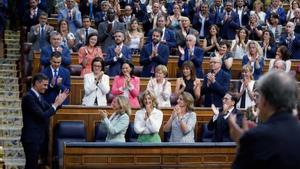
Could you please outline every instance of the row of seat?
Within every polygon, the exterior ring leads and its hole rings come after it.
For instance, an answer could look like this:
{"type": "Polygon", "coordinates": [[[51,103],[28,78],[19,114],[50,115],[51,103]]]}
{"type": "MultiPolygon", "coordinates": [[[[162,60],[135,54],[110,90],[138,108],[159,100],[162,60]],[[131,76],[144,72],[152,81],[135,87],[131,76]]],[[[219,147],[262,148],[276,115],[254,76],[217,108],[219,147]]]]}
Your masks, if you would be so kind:
{"type": "MultiPolygon", "coordinates": [[[[86,129],[84,124],[83,122],[73,121],[64,121],[59,123],[58,123],[56,127],[55,142],[55,166],[61,166],[63,163],[62,159],[63,155],[63,151],[65,142],[83,142],[87,141],[86,129]]],[[[107,132],[103,123],[97,122],[95,128],[95,142],[105,142],[106,138],[107,132]]],[[[206,123],[201,126],[201,136],[200,138],[196,138],[196,141],[205,142],[211,142],[213,134],[212,131],[208,131],[206,123]]],[[[134,130],[134,126],[133,122],[130,122],[125,136],[126,142],[136,142],[138,137],[138,133],[137,135],[134,130]]],[[[164,133],[164,138],[161,139],[165,142],[169,142],[171,132],[167,132],[169,133],[164,133]]]]}

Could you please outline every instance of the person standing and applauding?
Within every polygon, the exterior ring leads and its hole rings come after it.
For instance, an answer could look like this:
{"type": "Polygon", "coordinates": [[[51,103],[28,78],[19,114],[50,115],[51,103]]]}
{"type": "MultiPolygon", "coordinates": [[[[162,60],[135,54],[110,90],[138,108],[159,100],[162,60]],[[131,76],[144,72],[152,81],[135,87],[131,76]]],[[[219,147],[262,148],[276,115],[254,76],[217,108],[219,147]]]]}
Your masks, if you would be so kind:
{"type": "Polygon", "coordinates": [[[41,73],[37,73],[39,74],[34,75],[32,81],[32,87],[28,93],[22,98],[22,104],[23,126],[21,136],[21,141],[24,149],[26,160],[25,169],[37,169],[38,165],[39,155],[43,159],[42,161],[46,162],[48,152],[47,147],[48,147],[49,121],[50,117],[53,116],[59,107],[69,95],[69,90],[65,90],[60,92],[55,99],[54,103],[52,105],[46,102],[43,98],[42,94],[47,90],[48,86],[48,77],[41,73]]]}

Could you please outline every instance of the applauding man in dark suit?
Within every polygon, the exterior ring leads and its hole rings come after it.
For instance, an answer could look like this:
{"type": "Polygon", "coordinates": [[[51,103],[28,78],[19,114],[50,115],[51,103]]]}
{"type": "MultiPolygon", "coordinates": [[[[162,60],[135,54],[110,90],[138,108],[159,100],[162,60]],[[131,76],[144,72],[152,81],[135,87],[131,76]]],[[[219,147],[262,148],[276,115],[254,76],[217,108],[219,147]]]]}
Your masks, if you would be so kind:
{"type": "Polygon", "coordinates": [[[25,169],[38,169],[38,164],[39,154],[44,160],[47,156],[49,118],[54,115],[57,109],[69,95],[69,91],[67,90],[60,92],[56,98],[54,103],[51,105],[44,101],[41,95],[47,90],[48,86],[48,77],[43,74],[36,74],[32,80],[32,87],[28,93],[23,97],[22,102],[23,125],[21,137],[21,141],[25,152],[26,160],[25,169]]]}

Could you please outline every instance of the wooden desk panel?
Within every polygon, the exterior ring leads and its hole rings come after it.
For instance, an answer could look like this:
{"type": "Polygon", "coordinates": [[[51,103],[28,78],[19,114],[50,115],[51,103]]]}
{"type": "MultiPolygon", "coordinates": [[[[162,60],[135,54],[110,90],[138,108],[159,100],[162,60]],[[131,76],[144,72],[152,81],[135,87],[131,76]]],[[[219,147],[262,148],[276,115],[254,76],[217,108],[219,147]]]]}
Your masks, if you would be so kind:
{"type": "Polygon", "coordinates": [[[210,145],[201,143],[195,143],[186,145],[176,145],[172,143],[154,145],[140,144],[140,146],[124,143],[124,146],[114,146],[113,144],[93,143],[67,143],[64,148],[64,169],[99,168],[177,168],[219,169],[229,169],[235,156],[236,148],[235,144],[222,145],[218,144],[210,143],[210,145]]]}
{"type": "MultiPolygon", "coordinates": [[[[168,62],[167,66],[168,68],[168,77],[173,78],[175,78],[178,70],[177,61],[178,63],[178,56],[170,56],[168,62]]],[[[239,79],[241,70],[242,70],[242,60],[240,59],[234,59],[233,64],[231,69],[232,73],[232,79],[239,79]]],[[[34,53],[32,74],[39,72],[41,68],[40,63],[40,52],[36,51],[34,53]]],[[[204,57],[204,59],[202,65],[204,73],[206,73],[210,71],[209,57],[204,57]]],[[[71,63],[74,64],[78,64],[78,53],[72,53],[71,56],[71,63]]],[[[300,60],[291,60],[292,62],[291,70],[297,70],[297,65],[299,65],[300,64],[300,60]]],[[[133,64],[139,66],[139,55],[133,55],[132,60],[133,64]]],[[[268,71],[270,59],[265,59],[265,62],[263,72],[267,72],[268,71]]],[[[298,72],[297,75],[297,79],[300,80],[300,75],[298,72]]]]}

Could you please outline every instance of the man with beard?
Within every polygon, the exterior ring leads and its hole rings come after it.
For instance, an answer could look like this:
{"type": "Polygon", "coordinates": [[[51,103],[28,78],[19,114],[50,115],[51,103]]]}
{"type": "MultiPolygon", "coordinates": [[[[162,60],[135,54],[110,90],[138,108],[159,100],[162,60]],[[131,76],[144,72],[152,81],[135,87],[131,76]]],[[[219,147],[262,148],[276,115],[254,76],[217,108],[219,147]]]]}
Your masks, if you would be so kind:
{"type": "Polygon", "coordinates": [[[114,34],[116,30],[124,31],[125,29],[125,25],[116,20],[115,16],[115,12],[113,8],[110,8],[107,12],[107,20],[100,23],[98,27],[99,40],[101,43],[102,52],[103,51],[107,52],[108,47],[113,45],[114,43],[114,34]]]}
{"type": "Polygon", "coordinates": [[[167,65],[169,54],[169,49],[167,45],[160,43],[162,34],[163,34],[161,30],[159,29],[154,29],[152,35],[152,43],[149,43],[144,46],[141,51],[140,60],[140,65],[144,66],[143,67],[141,74],[141,77],[150,77],[154,75],[155,71],[155,67],[158,65],[167,65]]]}
{"type": "Polygon", "coordinates": [[[109,67],[107,71],[107,74],[112,77],[120,74],[121,70],[121,66],[122,64],[125,60],[130,61],[131,59],[130,49],[126,46],[124,44],[124,33],[121,31],[116,31],[114,35],[115,43],[114,45],[110,46],[107,50],[107,56],[105,57],[105,61],[106,65],[109,65],[109,67]]]}

